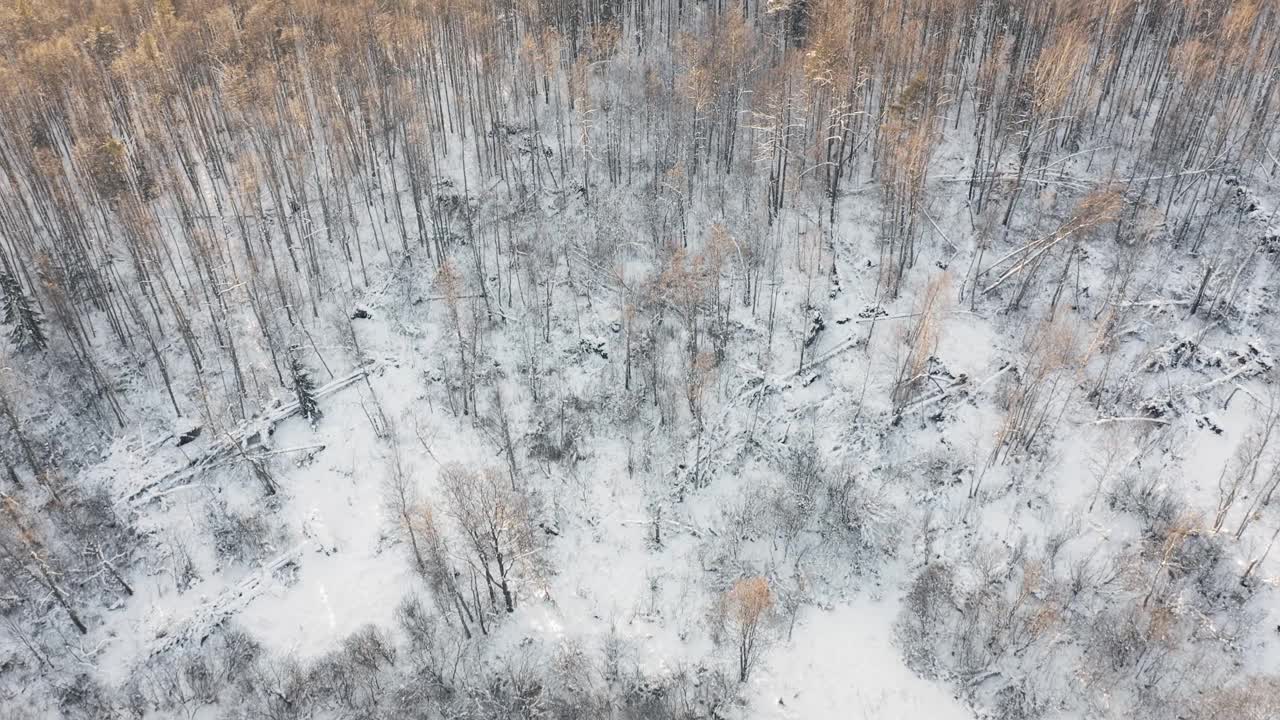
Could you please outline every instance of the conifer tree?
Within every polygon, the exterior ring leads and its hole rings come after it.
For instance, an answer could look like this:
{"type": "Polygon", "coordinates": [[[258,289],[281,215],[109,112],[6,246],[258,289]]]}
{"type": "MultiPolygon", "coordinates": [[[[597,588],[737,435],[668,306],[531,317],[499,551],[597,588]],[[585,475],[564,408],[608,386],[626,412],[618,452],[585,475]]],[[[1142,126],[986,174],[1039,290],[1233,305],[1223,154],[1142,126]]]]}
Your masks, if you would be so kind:
{"type": "Polygon", "coordinates": [[[44,320],[39,310],[33,306],[29,297],[24,293],[18,280],[9,272],[1,272],[0,277],[0,288],[3,292],[3,322],[11,327],[8,335],[17,349],[24,352],[33,350],[42,351],[47,348],[47,338],[43,326],[44,320]]]}
{"type": "Polygon", "coordinates": [[[309,371],[296,355],[289,359],[289,371],[292,385],[298,401],[300,412],[314,428],[322,415],[315,392],[316,385],[309,371]]]}

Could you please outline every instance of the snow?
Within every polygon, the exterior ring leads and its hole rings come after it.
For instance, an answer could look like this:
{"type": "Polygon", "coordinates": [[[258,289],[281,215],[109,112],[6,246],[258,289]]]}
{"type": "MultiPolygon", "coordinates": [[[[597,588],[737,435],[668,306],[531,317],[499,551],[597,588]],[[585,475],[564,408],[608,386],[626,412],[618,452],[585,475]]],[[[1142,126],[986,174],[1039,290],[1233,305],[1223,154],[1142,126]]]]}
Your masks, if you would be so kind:
{"type": "MultiPolygon", "coordinates": [[[[899,299],[877,303],[875,202],[855,195],[842,201],[839,223],[810,266],[791,256],[791,230],[817,238],[801,210],[787,209],[778,223],[788,231],[775,334],[766,354],[764,313],[732,301],[728,359],[706,397],[706,429],[695,441],[672,352],[662,359],[676,423],[648,407],[640,422],[623,423],[621,321],[609,277],[575,253],[577,286],[553,280],[558,314],[544,344],[537,305],[500,309],[481,348],[485,379],[506,403],[526,481],[536,497],[544,567],[517,585],[518,607],[498,625],[480,654],[491,663],[532,646],[541,658],[576,644],[597,655],[608,638],[625,643],[639,669],[655,677],[687,665],[731,664],[733,648],[713,641],[707,617],[720,593],[738,577],[764,573],[781,589],[797,577],[810,578],[812,595],[794,620],[777,616],[770,630],[778,636],[743,689],[741,719],[968,720],[988,709],[953,678],[925,678],[907,666],[896,632],[903,594],[926,560],[952,563],[960,591],[975,592],[974,556],[981,555],[1012,574],[1012,548],[1040,548],[1065,528],[1073,531],[1046,573],[1060,583],[1074,564],[1091,558],[1136,564],[1148,539],[1134,515],[1108,507],[1108,494],[1121,476],[1144,473],[1191,511],[1211,514],[1218,499],[1217,479],[1259,416],[1268,381],[1252,374],[1195,397],[1160,423],[1132,421],[1135,401],[1219,381],[1231,368],[1187,366],[1145,372],[1139,361],[1155,344],[1195,334],[1214,351],[1236,349],[1245,337],[1275,338],[1275,323],[1261,299],[1273,269],[1250,276],[1239,326],[1226,328],[1144,307],[1129,315],[1115,342],[1114,396],[1085,397],[1103,361],[1096,358],[1069,379],[1052,416],[1062,418],[1033,454],[990,463],[991,446],[1005,418],[1004,391],[1025,359],[1029,330],[1039,317],[990,302],[955,302],[973,234],[958,193],[940,198],[932,219],[947,240],[926,245],[899,299]],[[833,528],[807,528],[792,548],[774,538],[772,495],[786,490],[781,468],[788,453],[812,441],[833,473],[848,473],[883,498],[880,555],[868,560],[830,538],[833,528]],[[945,271],[954,275],[926,397],[964,375],[956,392],[899,413],[888,401],[903,341],[926,281],[945,271]],[[560,431],[566,408],[579,442],[572,462],[536,459],[530,445],[560,431]],[[540,365],[541,398],[533,399],[523,374],[530,360],[540,365]],[[811,347],[803,348],[815,309],[826,325],[811,347]],[[835,264],[838,287],[816,272],[835,264]],[[872,324],[859,316],[867,310],[887,313],[872,324]],[[1245,391],[1223,404],[1236,383],[1245,391]],[[653,541],[656,509],[662,540],[653,541]]],[[[427,592],[388,516],[383,486],[396,447],[423,500],[442,508],[440,469],[447,464],[503,466],[502,449],[482,420],[449,404],[445,378],[456,369],[448,321],[425,269],[374,267],[374,284],[357,299],[371,316],[354,324],[364,359],[338,344],[321,344],[307,358],[320,384],[335,382],[316,427],[277,408],[236,431],[242,440],[259,431],[279,493],[270,498],[229,451],[208,465],[188,465],[205,450],[238,447],[210,428],[181,449],[172,440],[194,426],[183,420],[170,434],[143,427],[116,441],[104,460],[84,472],[85,483],[102,483],[148,538],[149,553],[131,576],[138,593],[105,615],[88,640],[100,678],[119,684],[147,661],[199,643],[228,621],[247,631],[274,655],[313,661],[368,624],[394,630],[396,605],[408,594],[427,592]],[[203,526],[211,498],[244,512],[263,510],[278,527],[259,558],[239,562],[218,556],[203,526]],[[171,554],[184,546],[198,575],[189,587],[179,587],[171,554]]],[[[1260,629],[1240,643],[1240,668],[1264,672],[1280,661],[1277,551],[1257,574],[1264,580],[1244,609],[1260,629]]],[[[1068,637],[1047,642],[1036,660],[1007,661],[997,670],[1012,679],[1041,678],[1055,689],[1074,676],[1062,667],[1081,652],[1068,637]]],[[[1272,510],[1243,544],[1228,546],[1228,565],[1239,573],[1280,519],[1272,510]]],[[[1088,287],[1105,288],[1110,250],[1101,247],[1082,273],[1088,287]]],[[[618,261],[633,285],[654,272],[653,260],[638,252],[618,261]]],[[[1083,702],[1062,711],[1064,720],[1093,717],[1083,702]]],[[[954,172],[958,150],[940,161],[939,173],[954,172]]],[[[1051,222],[1058,198],[1045,193],[1042,202],[1051,222]]],[[[1097,320],[1081,311],[1072,316],[1085,331],[1097,320]]],[[[628,189],[606,199],[629,209],[628,189]]],[[[1196,268],[1170,270],[1183,286],[1196,268]]]]}
{"type": "MultiPolygon", "coordinates": [[[[414,587],[417,581],[403,555],[390,549],[379,551],[376,539],[364,531],[370,528],[375,532],[384,524],[380,507],[371,508],[356,503],[343,507],[352,498],[343,497],[331,505],[345,533],[326,542],[314,541],[305,549],[295,580],[287,586],[276,583],[255,598],[237,617],[239,624],[273,650],[284,653],[296,653],[299,658],[313,658],[332,649],[333,638],[345,637],[368,623],[391,627],[396,604],[407,588],[414,587]],[[321,547],[327,546],[337,549],[326,553],[321,547]]],[[[315,497],[322,498],[333,493],[317,493],[315,497]]]]}
{"type": "Polygon", "coordinates": [[[892,629],[899,603],[888,600],[874,600],[861,595],[831,609],[808,608],[800,615],[791,640],[771,651],[766,664],[749,680],[750,717],[774,720],[805,720],[813,718],[847,718],[854,720],[971,720],[973,713],[938,684],[915,675],[900,659],[892,638],[892,629]]]}
{"type": "MultiPolygon", "coordinates": [[[[724,578],[762,568],[782,579],[800,570],[798,560],[771,542],[751,537],[725,556],[736,512],[748,526],[769,513],[749,491],[778,486],[776,459],[810,437],[833,463],[880,484],[900,537],[889,547],[899,560],[856,569],[820,539],[813,544],[810,571],[822,587],[797,616],[791,638],[777,640],[745,686],[742,718],[969,719],[978,712],[944,680],[923,678],[906,665],[894,634],[902,594],[925,552],[919,533],[927,513],[939,527],[933,558],[961,561],[975,543],[1001,550],[1025,539],[1036,545],[1072,521],[1080,532],[1063,547],[1060,568],[1092,555],[1132,553],[1142,540],[1137,522],[1093,502],[1101,447],[1114,440],[1121,468],[1134,457],[1147,433],[1164,433],[1160,449],[1145,459],[1170,489],[1201,509],[1213,507],[1217,475],[1257,414],[1254,401],[1241,394],[1224,410],[1204,399],[1163,427],[1125,423],[1093,425],[1097,411],[1073,395],[1046,463],[1004,462],[987,469],[979,504],[965,498],[972,476],[982,470],[1003,414],[998,404],[1001,369],[1024,353],[1025,334],[1003,317],[952,304],[946,311],[935,360],[952,378],[969,377],[963,390],[922,411],[910,411],[876,445],[862,429],[892,418],[889,396],[901,336],[916,307],[914,284],[874,324],[861,322],[876,269],[847,264],[870,250],[872,239],[848,221],[837,254],[841,290],[822,305],[826,325],[796,376],[802,331],[808,328],[798,277],[781,287],[779,303],[799,318],[777,337],[778,357],[764,369],[743,353],[709,398],[705,488],[674,490],[697,455],[688,447],[641,427],[626,437],[607,425],[582,428],[581,456],[574,466],[533,460],[522,446],[521,462],[540,498],[547,573],[518,587],[518,610],[499,625],[484,654],[490,661],[532,647],[544,655],[571,644],[599,650],[607,636],[621,639],[642,671],[659,676],[679,666],[731,660],[729,650],[708,638],[706,615],[724,578]],[[654,507],[663,507],[662,544],[652,543],[654,507]],[[1195,421],[1206,416],[1226,429],[1216,434],[1195,421]],[[761,452],[755,459],[742,459],[750,442],[761,452]]],[[[138,582],[140,592],[101,630],[103,676],[119,682],[131,666],[189,627],[199,638],[210,618],[230,618],[273,653],[315,660],[365,624],[394,629],[396,605],[408,594],[425,592],[388,517],[382,489],[392,451],[375,416],[380,407],[421,497],[440,506],[439,470],[447,463],[502,465],[504,457],[475,417],[461,416],[443,400],[441,344],[450,342],[437,306],[404,302],[403,278],[392,277],[362,300],[374,316],[355,325],[370,372],[322,400],[325,416],[314,429],[297,417],[278,423],[264,448],[280,454],[272,466],[280,491],[270,511],[284,533],[261,566],[239,566],[217,559],[202,540],[199,518],[206,498],[215,495],[242,509],[263,504],[261,487],[250,478],[216,468],[199,477],[183,475],[187,458],[219,441],[208,433],[180,451],[139,439],[118,442],[108,460],[91,472],[138,512],[144,528],[187,542],[202,576],[182,593],[162,577],[138,582]],[[166,475],[179,478],[147,491],[147,480],[166,475]]],[[[535,349],[546,369],[543,403],[533,403],[517,374],[529,347],[520,322],[488,338],[495,373],[518,437],[532,437],[539,418],[554,417],[555,403],[593,398],[620,384],[618,308],[597,301],[553,328],[551,345],[535,349]],[[581,351],[583,339],[610,356],[581,351]]],[[[1260,639],[1246,649],[1256,668],[1277,656],[1277,644],[1260,639]]],[[[353,365],[339,348],[320,347],[337,377],[353,365]]],[[[738,306],[734,320],[758,334],[761,320],[738,306]]],[[[1136,377],[1148,386],[1169,385],[1171,374],[1136,377]]],[[[1277,611],[1263,603],[1266,623],[1275,624],[1277,611]]]]}

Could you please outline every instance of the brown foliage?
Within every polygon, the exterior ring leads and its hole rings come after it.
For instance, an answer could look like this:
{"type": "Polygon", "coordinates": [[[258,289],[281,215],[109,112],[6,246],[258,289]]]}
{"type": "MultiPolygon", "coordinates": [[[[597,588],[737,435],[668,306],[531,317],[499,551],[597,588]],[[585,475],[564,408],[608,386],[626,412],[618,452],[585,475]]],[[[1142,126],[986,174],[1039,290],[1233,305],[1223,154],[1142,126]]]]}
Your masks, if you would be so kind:
{"type": "Polygon", "coordinates": [[[763,577],[757,576],[738,580],[724,596],[722,609],[726,623],[736,642],[739,662],[739,682],[745,682],[748,678],[752,667],[765,647],[764,627],[774,606],[774,602],[768,581],[763,577]]]}
{"type": "Polygon", "coordinates": [[[1059,30],[1047,48],[1041,53],[1032,70],[1032,78],[1035,95],[1034,102],[1037,111],[1047,115],[1056,113],[1063,107],[1082,74],[1081,71],[1088,56],[1089,49],[1083,29],[1073,26],[1069,26],[1059,30]]]}
{"type": "Polygon", "coordinates": [[[916,308],[916,319],[902,337],[904,351],[892,393],[894,407],[899,409],[914,397],[926,375],[928,361],[935,351],[941,335],[942,317],[946,307],[951,281],[950,273],[942,272],[928,282],[916,308]]]}

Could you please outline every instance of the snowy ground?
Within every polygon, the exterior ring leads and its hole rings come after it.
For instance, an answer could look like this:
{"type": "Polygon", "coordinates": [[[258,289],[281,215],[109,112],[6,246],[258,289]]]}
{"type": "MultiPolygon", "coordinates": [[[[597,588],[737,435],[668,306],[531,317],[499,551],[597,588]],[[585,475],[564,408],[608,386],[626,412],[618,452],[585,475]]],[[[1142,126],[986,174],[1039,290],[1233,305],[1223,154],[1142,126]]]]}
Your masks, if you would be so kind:
{"type": "MultiPolygon", "coordinates": [[[[508,402],[525,475],[537,492],[546,571],[518,587],[521,601],[482,652],[487,660],[578,645],[595,649],[616,637],[639,668],[657,676],[684,665],[731,661],[733,648],[713,642],[706,618],[716,598],[735,577],[762,572],[784,584],[806,576],[812,593],[793,620],[778,617],[775,642],[743,689],[742,718],[964,719],[983,711],[981,697],[961,698],[952,677],[924,677],[908,666],[895,631],[910,584],[928,561],[954,563],[966,581],[975,549],[1012,555],[1013,547],[1040,547],[1068,526],[1073,531],[1047,572],[1064,583],[1072,563],[1095,557],[1127,562],[1143,552],[1143,527],[1130,513],[1107,506],[1116,478],[1138,466],[1203,518],[1214,513],[1220,473],[1257,422],[1271,387],[1261,372],[1180,397],[1178,410],[1155,422],[1139,419],[1133,401],[1221,381],[1234,366],[1206,364],[1149,372],[1140,368],[1149,349],[1198,332],[1207,354],[1237,352],[1247,337],[1269,352],[1277,325],[1270,313],[1271,261],[1252,275],[1245,310],[1230,329],[1156,310],[1131,312],[1113,348],[1119,400],[1106,408],[1085,396],[1102,360],[1094,359],[1072,379],[1040,455],[984,467],[1003,418],[1001,396],[1026,354],[1027,318],[993,303],[948,303],[936,351],[937,383],[966,376],[964,391],[896,416],[889,401],[902,343],[924,282],[949,267],[958,283],[974,247],[957,199],[936,220],[950,240],[927,246],[902,297],[880,308],[885,317],[870,323],[864,313],[876,310],[876,249],[870,205],[854,197],[842,209],[843,221],[823,248],[818,273],[791,256],[778,293],[779,320],[772,355],[762,362],[763,313],[734,304],[735,337],[709,400],[706,448],[691,442],[687,419],[674,432],[652,418],[621,422],[621,315],[610,290],[591,298],[574,286],[557,285],[558,316],[549,343],[533,348],[546,370],[544,399],[533,401],[518,370],[528,352],[530,317],[510,317],[487,337],[486,371],[508,402]],[[880,495],[884,516],[882,557],[855,560],[810,526],[790,548],[771,538],[775,509],[758,494],[779,485],[787,452],[812,441],[832,471],[849,472],[880,495]],[[529,445],[537,436],[560,432],[553,402],[581,404],[579,456],[573,463],[533,460],[529,445]],[[822,312],[826,328],[812,347],[802,348],[810,312],[805,298],[822,312]],[[688,484],[690,465],[705,462],[705,485],[688,484]],[[654,507],[661,507],[662,542],[653,542],[654,507]],[[606,350],[609,358],[581,350],[583,341],[606,350]],[[976,474],[984,474],[981,493],[968,497],[976,474]]],[[[277,423],[262,445],[280,492],[270,498],[237,458],[191,473],[184,464],[224,439],[212,431],[182,449],[157,429],[123,438],[86,478],[100,481],[149,538],[150,555],[134,574],[135,597],[108,612],[83,645],[102,679],[120,684],[148,659],[200,643],[229,623],[248,631],[271,653],[315,660],[366,624],[393,629],[397,602],[423,587],[389,521],[383,487],[395,445],[422,498],[441,504],[440,468],[450,463],[499,466],[505,461],[490,428],[448,404],[442,381],[451,340],[429,278],[390,271],[360,302],[373,316],[354,323],[369,376],[348,347],[320,345],[317,381],[335,384],[315,429],[296,416],[277,423]],[[211,548],[206,516],[213,500],[245,512],[265,510],[273,527],[259,557],[229,562],[211,548]]],[[[1245,607],[1259,629],[1280,624],[1274,588],[1280,554],[1273,554],[1256,574],[1263,580],[1245,607]]],[[[1247,538],[1228,547],[1227,566],[1241,573],[1280,521],[1273,511],[1260,516],[1247,538]]],[[[1237,643],[1241,665],[1254,671],[1273,669],[1280,655],[1273,633],[1259,631],[1237,643]]],[[[1007,677],[1033,676],[1074,651],[1070,637],[1055,639],[1042,666],[998,668],[1007,677]]],[[[1104,257],[1088,266],[1085,282],[1103,288],[1108,270],[1104,257]]],[[[1195,281],[1189,268],[1167,284],[1183,290],[1195,281]]],[[[1082,310],[1070,316],[1086,331],[1094,321],[1082,310]]],[[[1242,519],[1239,507],[1228,517],[1228,530],[1242,519]]],[[[1077,706],[1062,718],[1091,717],[1077,706]]]]}
{"type": "Polygon", "coordinates": [[[968,720],[974,714],[936,683],[919,678],[898,659],[891,632],[898,607],[894,600],[861,598],[828,610],[809,608],[800,616],[791,640],[775,650],[760,673],[750,681],[751,717],[787,720],[810,718],[850,718],[856,720],[914,720],[921,718],[940,720],[968,720]]]}

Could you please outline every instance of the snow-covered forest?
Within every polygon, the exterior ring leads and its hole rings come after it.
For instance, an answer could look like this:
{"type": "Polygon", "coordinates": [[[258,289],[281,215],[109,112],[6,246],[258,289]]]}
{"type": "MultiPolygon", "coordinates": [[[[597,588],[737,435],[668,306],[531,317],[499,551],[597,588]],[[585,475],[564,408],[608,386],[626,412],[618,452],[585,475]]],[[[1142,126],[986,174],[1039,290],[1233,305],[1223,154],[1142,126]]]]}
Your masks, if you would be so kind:
{"type": "Polygon", "coordinates": [[[1274,720],[1280,717],[1280,432],[1280,3],[1273,0],[6,0],[0,7],[0,711],[3,720],[824,720],[1094,720],[1274,720]]]}

